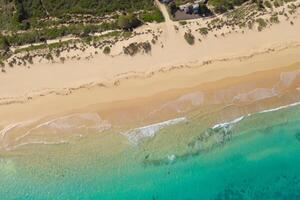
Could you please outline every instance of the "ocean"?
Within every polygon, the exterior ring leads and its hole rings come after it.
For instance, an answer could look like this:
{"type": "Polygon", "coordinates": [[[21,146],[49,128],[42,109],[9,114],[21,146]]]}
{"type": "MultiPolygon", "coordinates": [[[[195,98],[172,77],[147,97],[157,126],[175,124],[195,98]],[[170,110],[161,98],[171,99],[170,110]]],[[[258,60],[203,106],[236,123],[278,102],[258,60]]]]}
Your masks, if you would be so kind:
{"type": "Polygon", "coordinates": [[[300,105],[295,103],[290,105],[239,116],[232,119],[208,126],[205,118],[199,116],[196,111],[181,117],[147,125],[142,127],[129,130],[120,134],[108,131],[100,135],[83,138],[72,142],[53,145],[37,145],[8,153],[0,153],[0,200],[18,199],[22,200],[65,199],[130,200],[134,199],[147,200],[243,200],[296,200],[300,199],[300,105]]]}

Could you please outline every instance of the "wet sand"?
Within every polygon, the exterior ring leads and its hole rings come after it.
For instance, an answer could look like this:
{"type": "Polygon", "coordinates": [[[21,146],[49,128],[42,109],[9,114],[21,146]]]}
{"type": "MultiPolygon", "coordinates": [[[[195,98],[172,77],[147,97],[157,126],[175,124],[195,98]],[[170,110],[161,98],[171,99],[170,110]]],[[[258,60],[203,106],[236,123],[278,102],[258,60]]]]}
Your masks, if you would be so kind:
{"type": "Polygon", "coordinates": [[[110,87],[96,86],[88,88],[75,90],[71,93],[66,95],[52,94],[33,98],[22,103],[15,103],[0,106],[1,114],[1,142],[2,150],[14,150],[28,144],[64,144],[70,141],[101,134],[111,133],[116,140],[126,146],[130,144],[125,133],[132,129],[135,133],[144,129],[135,130],[136,127],[143,127],[153,125],[151,128],[166,124],[170,120],[186,117],[191,118],[198,117],[209,118],[204,125],[205,129],[216,124],[233,120],[238,117],[263,110],[281,106],[300,101],[300,91],[298,95],[300,84],[300,63],[295,61],[299,60],[297,48],[287,49],[277,52],[272,52],[265,55],[259,55],[240,61],[223,61],[202,67],[186,68],[165,72],[159,72],[148,77],[127,79],[121,80],[119,85],[110,87]],[[294,63],[287,66],[283,63],[294,63]]]}

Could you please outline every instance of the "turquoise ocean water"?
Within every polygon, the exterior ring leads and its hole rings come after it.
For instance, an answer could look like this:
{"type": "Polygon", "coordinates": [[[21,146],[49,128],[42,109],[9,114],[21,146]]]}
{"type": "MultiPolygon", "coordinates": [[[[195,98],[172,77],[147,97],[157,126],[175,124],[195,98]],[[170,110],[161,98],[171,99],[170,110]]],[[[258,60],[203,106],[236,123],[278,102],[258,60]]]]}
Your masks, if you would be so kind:
{"type": "MultiPolygon", "coordinates": [[[[15,199],[33,200],[38,199],[68,199],[131,200],[135,199],[148,200],[244,200],[275,200],[279,199],[294,200],[300,199],[300,106],[297,105],[263,113],[257,113],[214,127],[202,129],[196,127],[202,121],[194,117],[188,123],[184,122],[161,129],[154,138],[147,140],[136,145],[131,145],[112,155],[107,155],[98,149],[97,137],[90,141],[82,141],[72,145],[60,145],[48,147],[36,146],[34,153],[29,153],[24,150],[18,153],[0,155],[0,200],[15,199]],[[188,141],[181,139],[183,134],[187,134],[188,141]],[[201,136],[204,130],[205,137],[201,136]],[[164,148],[158,147],[164,144],[164,148]],[[170,136],[170,140],[165,139],[170,136]]],[[[109,148],[119,148],[117,143],[109,148]]]]}

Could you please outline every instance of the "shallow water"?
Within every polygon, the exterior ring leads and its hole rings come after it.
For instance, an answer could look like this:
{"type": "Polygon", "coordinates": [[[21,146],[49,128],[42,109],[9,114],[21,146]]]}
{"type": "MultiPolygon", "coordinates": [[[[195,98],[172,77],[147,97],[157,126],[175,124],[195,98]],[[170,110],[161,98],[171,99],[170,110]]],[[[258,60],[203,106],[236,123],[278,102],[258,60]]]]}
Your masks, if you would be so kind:
{"type": "Polygon", "coordinates": [[[122,200],[136,199],[147,200],[199,200],[253,200],[300,199],[300,94],[298,90],[300,82],[299,71],[291,73],[282,73],[277,77],[272,75],[273,81],[262,87],[250,82],[235,84],[207,91],[200,87],[186,93],[178,94],[156,102],[148,99],[123,107],[119,105],[118,109],[102,112],[96,108],[90,109],[88,113],[77,113],[15,123],[1,128],[0,133],[0,200],[20,199],[29,200],[81,199],[122,200]],[[154,105],[144,103],[153,101],[154,105]]]}
{"type": "Polygon", "coordinates": [[[209,199],[213,200],[230,199],[273,199],[300,199],[300,106],[296,104],[292,106],[287,106],[265,112],[260,112],[236,118],[225,123],[209,127],[199,126],[205,121],[194,116],[189,116],[184,120],[169,124],[155,129],[155,134],[149,138],[133,144],[123,144],[127,139],[124,135],[107,132],[100,137],[85,138],[73,143],[53,146],[36,145],[35,147],[0,155],[0,199],[99,199],[103,200],[120,199],[164,200],[185,199],[209,199]]]}

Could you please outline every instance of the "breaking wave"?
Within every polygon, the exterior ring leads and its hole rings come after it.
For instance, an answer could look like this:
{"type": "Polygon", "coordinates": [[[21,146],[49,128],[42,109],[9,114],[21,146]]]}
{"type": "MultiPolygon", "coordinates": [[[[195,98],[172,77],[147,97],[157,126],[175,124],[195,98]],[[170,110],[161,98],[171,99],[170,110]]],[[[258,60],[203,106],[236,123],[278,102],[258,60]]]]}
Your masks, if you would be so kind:
{"type": "Polygon", "coordinates": [[[251,115],[245,115],[247,116],[242,116],[235,119],[231,121],[217,124],[212,127],[212,129],[228,128],[229,127],[232,125],[237,123],[243,120],[245,117],[249,116],[251,115]]]}
{"type": "Polygon", "coordinates": [[[266,113],[273,112],[285,109],[296,106],[300,105],[300,102],[296,102],[291,104],[290,104],[274,108],[263,110],[256,113],[252,113],[241,116],[232,120],[232,121],[220,123],[213,125],[212,128],[213,129],[227,128],[249,117],[256,114],[261,114],[266,113]]]}
{"type": "Polygon", "coordinates": [[[141,139],[148,138],[154,137],[157,132],[163,128],[169,126],[174,125],[179,123],[184,122],[187,120],[185,117],[180,117],[182,118],[177,118],[154,124],[153,124],[146,126],[133,129],[126,132],[120,133],[123,135],[127,137],[130,143],[137,145],[141,139]]]}

